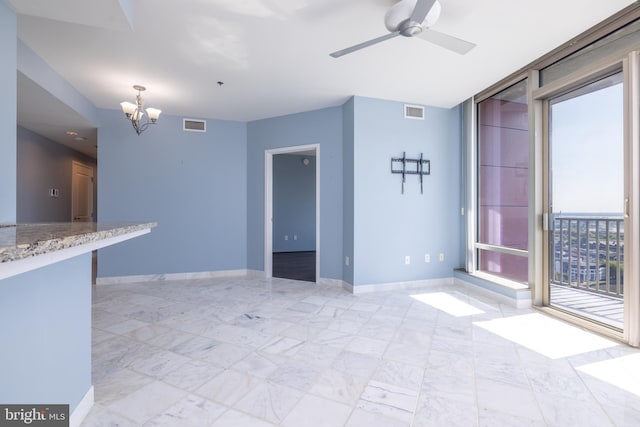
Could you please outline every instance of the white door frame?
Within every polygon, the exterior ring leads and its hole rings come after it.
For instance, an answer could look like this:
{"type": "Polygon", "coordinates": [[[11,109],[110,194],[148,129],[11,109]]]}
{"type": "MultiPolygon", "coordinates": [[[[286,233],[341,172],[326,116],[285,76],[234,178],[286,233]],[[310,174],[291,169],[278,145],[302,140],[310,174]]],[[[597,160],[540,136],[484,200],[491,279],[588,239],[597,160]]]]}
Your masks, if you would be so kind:
{"type": "Polygon", "coordinates": [[[265,197],[264,218],[264,271],[267,278],[272,277],[273,269],[273,225],[272,221],[273,213],[273,156],[277,154],[294,154],[302,152],[315,151],[316,162],[315,179],[316,231],[316,263],[315,272],[316,282],[318,281],[320,273],[320,266],[319,262],[320,258],[320,144],[304,145],[265,150],[265,177],[264,181],[265,185],[264,192],[265,197]]]}
{"type": "Polygon", "coordinates": [[[91,213],[92,221],[95,221],[93,208],[95,200],[96,194],[95,196],[93,185],[95,177],[95,171],[93,167],[79,161],[72,160],[72,169],[71,173],[72,177],[71,194],[71,222],[77,221],[75,214],[75,208],[76,210],[75,201],[77,196],[76,193],[77,190],[76,173],[79,170],[85,170],[90,171],[91,179],[91,213]]]}

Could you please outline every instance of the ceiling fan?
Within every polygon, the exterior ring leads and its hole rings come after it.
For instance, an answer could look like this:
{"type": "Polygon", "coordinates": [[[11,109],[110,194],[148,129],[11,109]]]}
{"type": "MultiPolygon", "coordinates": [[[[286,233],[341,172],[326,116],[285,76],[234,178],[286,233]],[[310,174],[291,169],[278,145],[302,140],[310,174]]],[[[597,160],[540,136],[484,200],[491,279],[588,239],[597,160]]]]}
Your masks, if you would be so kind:
{"type": "Polygon", "coordinates": [[[345,55],[398,36],[412,37],[417,36],[422,39],[462,55],[473,49],[476,45],[467,41],[430,29],[440,17],[441,5],[438,0],[401,0],[388,10],[385,16],[385,25],[390,33],[329,54],[335,58],[345,55]]]}

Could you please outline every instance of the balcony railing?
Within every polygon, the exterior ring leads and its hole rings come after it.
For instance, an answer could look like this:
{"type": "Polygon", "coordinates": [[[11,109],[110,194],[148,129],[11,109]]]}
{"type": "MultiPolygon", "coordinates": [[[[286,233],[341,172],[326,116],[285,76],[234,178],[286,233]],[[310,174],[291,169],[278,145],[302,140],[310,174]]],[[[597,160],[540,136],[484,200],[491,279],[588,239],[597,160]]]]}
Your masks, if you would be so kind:
{"type": "Polygon", "coordinates": [[[622,216],[591,216],[587,215],[577,216],[556,215],[553,219],[553,249],[550,256],[551,280],[553,284],[576,288],[600,294],[616,297],[622,297],[624,293],[624,267],[624,222],[622,216]]]}

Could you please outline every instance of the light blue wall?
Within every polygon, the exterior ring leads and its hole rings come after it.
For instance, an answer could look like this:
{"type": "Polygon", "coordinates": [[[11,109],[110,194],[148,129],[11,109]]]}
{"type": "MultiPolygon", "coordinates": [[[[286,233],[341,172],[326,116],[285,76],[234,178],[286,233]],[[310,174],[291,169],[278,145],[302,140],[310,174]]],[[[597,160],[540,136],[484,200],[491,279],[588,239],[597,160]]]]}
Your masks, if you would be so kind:
{"type": "Polygon", "coordinates": [[[316,251],[316,245],[316,196],[315,188],[316,160],[314,156],[286,154],[273,155],[273,252],[316,251]],[[309,161],[308,165],[303,164],[304,159],[309,161]]]}
{"type": "Polygon", "coordinates": [[[17,219],[18,223],[37,222],[62,222],[71,221],[72,161],[77,161],[94,168],[95,172],[97,166],[95,160],[19,126],[17,132],[17,219]],[[47,191],[51,188],[59,189],[59,197],[55,198],[50,197],[47,191]]]}
{"type": "Polygon", "coordinates": [[[343,275],[343,281],[353,285],[354,281],[353,258],[354,248],[354,108],[355,100],[353,97],[343,105],[343,255],[349,257],[349,265],[347,265],[345,258],[341,259],[343,275]]]}
{"type": "Polygon", "coordinates": [[[98,277],[246,269],[247,168],[246,123],[216,120],[207,120],[207,133],[187,132],[182,131],[182,117],[162,115],[157,124],[138,136],[119,110],[99,110],[98,149],[98,220],[102,222],[127,221],[156,221],[160,224],[149,235],[126,242],[113,248],[105,248],[99,252],[98,277]]]}
{"type": "Polygon", "coordinates": [[[0,402],[7,404],[46,403],[69,404],[71,413],[91,386],[91,253],[76,257],[0,281],[0,340],[3,344],[0,353],[0,402]]]}
{"type": "Polygon", "coordinates": [[[16,223],[16,160],[17,156],[16,139],[16,117],[17,87],[16,75],[17,53],[16,41],[17,37],[17,24],[15,11],[4,0],[0,0],[0,55],[1,59],[0,64],[0,111],[0,223],[16,223]]]}
{"type": "MultiPolygon", "coordinates": [[[[23,42],[17,39],[17,69],[20,72],[79,114],[91,125],[97,125],[97,110],[91,102],[60,75],[54,70],[40,57],[23,42]]],[[[15,81],[15,68],[13,71],[15,81]]]]}
{"type": "Polygon", "coordinates": [[[402,103],[359,97],[355,97],[354,105],[354,285],[369,284],[451,277],[453,269],[463,265],[460,255],[460,111],[458,107],[451,110],[427,107],[425,120],[404,119],[402,103]],[[431,161],[431,175],[424,176],[424,194],[420,194],[419,181],[417,175],[407,176],[404,195],[401,194],[401,176],[390,174],[390,161],[392,157],[401,157],[404,150],[408,157],[417,158],[421,152],[431,161]],[[425,254],[431,254],[431,264],[424,263],[425,254]],[[438,260],[438,253],[445,253],[444,263],[438,260]],[[411,265],[405,265],[406,255],[411,256],[411,265]]]}
{"type": "Polygon", "coordinates": [[[248,145],[247,168],[247,209],[248,213],[247,228],[248,269],[264,270],[264,174],[265,150],[275,148],[312,144],[320,144],[320,246],[321,250],[320,263],[320,278],[342,279],[341,261],[343,240],[342,235],[342,107],[333,107],[319,110],[251,122],[247,126],[248,145]]]}

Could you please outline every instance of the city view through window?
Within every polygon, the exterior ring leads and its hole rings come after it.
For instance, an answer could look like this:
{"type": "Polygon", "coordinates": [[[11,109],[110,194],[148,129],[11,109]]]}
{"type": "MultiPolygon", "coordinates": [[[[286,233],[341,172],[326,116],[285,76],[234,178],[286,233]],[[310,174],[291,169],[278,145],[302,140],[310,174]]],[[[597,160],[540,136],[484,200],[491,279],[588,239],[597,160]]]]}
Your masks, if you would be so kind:
{"type": "Polygon", "coordinates": [[[550,222],[551,230],[549,254],[549,288],[550,304],[588,317],[615,327],[622,328],[623,320],[624,270],[624,232],[623,209],[624,174],[623,96],[622,73],[617,73],[550,101],[549,124],[550,222]]]}

